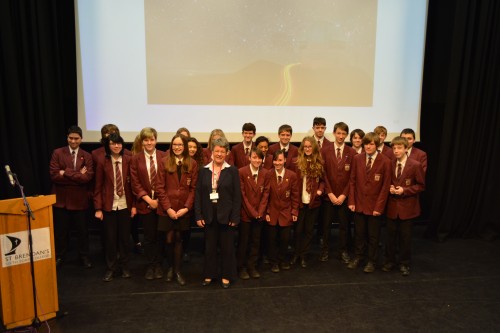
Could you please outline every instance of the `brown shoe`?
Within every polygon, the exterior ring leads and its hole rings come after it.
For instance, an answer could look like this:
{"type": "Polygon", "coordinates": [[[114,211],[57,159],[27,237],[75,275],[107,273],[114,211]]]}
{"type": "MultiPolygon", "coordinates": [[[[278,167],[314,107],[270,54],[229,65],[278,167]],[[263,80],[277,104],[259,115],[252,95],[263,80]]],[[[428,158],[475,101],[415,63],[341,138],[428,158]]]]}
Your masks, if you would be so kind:
{"type": "Polygon", "coordinates": [[[246,268],[241,268],[239,272],[239,278],[243,280],[247,280],[251,277],[250,276],[246,268]]]}
{"type": "Polygon", "coordinates": [[[257,270],[253,269],[249,269],[248,272],[249,276],[253,278],[260,278],[261,275],[260,274],[257,270]]]}
{"type": "Polygon", "coordinates": [[[271,268],[271,272],[275,273],[279,273],[280,271],[279,265],[277,264],[273,264],[271,268]]]}
{"type": "Polygon", "coordinates": [[[341,254],[341,260],[344,264],[348,264],[349,263],[351,259],[348,252],[344,251],[341,254]]]}
{"type": "Polygon", "coordinates": [[[175,272],[176,280],[180,286],[184,286],[186,283],[186,282],[183,276],[180,272],[177,272],[176,274],[175,272]]]}
{"type": "Polygon", "coordinates": [[[369,261],[364,268],[363,272],[364,271],[366,273],[371,273],[375,271],[375,264],[374,266],[373,262],[369,261]]]}
{"type": "Polygon", "coordinates": [[[162,279],[163,277],[163,272],[162,268],[160,264],[157,264],[154,269],[154,278],[157,279],[162,279]]]}
{"type": "Polygon", "coordinates": [[[394,268],[394,264],[392,262],[388,262],[386,263],[385,263],[381,269],[382,271],[386,272],[390,272],[394,268]]]}
{"type": "Polygon", "coordinates": [[[358,267],[360,260],[359,258],[355,258],[351,260],[347,266],[350,269],[356,269],[358,267]]]}
{"type": "Polygon", "coordinates": [[[323,251],[320,256],[319,259],[319,261],[324,262],[328,261],[329,259],[329,255],[327,251],[323,251]]]}
{"type": "Polygon", "coordinates": [[[407,265],[403,265],[403,263],[400,267],[400,270],[402,274],[402,276],[406,276],[405,277],[410,275],[410,267],[407,265]]]}

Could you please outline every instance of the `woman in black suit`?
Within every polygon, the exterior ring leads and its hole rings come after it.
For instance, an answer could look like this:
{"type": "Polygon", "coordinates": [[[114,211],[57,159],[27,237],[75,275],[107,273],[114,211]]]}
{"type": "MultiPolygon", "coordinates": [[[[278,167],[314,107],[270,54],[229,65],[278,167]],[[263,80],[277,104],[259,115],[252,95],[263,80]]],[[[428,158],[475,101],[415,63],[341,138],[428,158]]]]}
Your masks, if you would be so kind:
{"type": "Polygon", "coordinates": [[[195,213],[197,225],[205,230],[205,250],[204,279],[202,285],[207,286],[219,275],[217,264],[217,243],[220,242],[221,256],[221,275],[223,288],[228,288],[231,281],[236,278],[236,261],[234,244],[236,228],[240,221],[241,193],[238,169],[228,164],[225,160],[229,150],[229,142],[224,138],[219,138],[212,141],[213,160],[200,171],[196,188],[195,205],[195,213]]]}

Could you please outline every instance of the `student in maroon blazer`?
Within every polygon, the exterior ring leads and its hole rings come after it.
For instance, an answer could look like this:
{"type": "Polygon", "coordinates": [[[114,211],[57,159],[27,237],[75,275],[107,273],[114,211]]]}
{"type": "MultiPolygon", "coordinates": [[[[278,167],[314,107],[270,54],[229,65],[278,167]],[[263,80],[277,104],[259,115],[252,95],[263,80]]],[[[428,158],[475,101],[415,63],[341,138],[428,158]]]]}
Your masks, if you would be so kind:
{"type": "Polygon", "coordinates": [[[349,242],[351,238],[349,210],[347,206],[347,198],[349,194],[349,184],[353,159],[356,154],[352,148],[345,144],[345,140],[349,131],[348,125],[343,122],[339,122],[334,125],[334,134],[335,140],[330,149],[323,151],[323,156],[325,163],[325,176],[326,190],[325,201],[323,209],[323,215],[322,252],[320,256],[320,261],[327,261],[329,256],[329,242],[331,225],[335,215],[338,216],[339,228],[338,250],[342,261],[347,264],[350,260],[348,251],[350,246],[349,242]]]}
{"type": "Polygon", "coordinates": [[[290,143],[293,131],[290,125],[285,124],[280,126],[278,132],[279,138],[279,142],[272,145],[269,148],[268,154],[274,156],[274,153],[279,150],[285,150],[285,155],[286,161],[285,168],[289,169],[291,166],[292,160],[298,156],[298,148],[290,143]]]}
{"type": "Polygon", "coordinates": [[[412,129],[408,128],[402,130],[400,136],[406,138],[408,142],[408,152],[407,154],[410,158],[420,162],[424,171],[424,173],[426,173],[427,167],[427,156],[426,152],[423,151],[414,146],[415,138],[415,133],[412,129]]]}
{"type": "Polygon", "coordinates": [[[159,202],[158,212],[160,216],[159,218],[158,229],[167,233],[166,239],[168,260],[170,267],[167,274],[167,281],[172,281],[174,274],[176,281],[182,286],[186,284],[185,279],[180,271],[183,252],[183,245],[184,233],[190,229],[190,214],[193,209],[196,185],[198,177],[198,166],[195,160],[191,158],[189,154],[187,137],[177,133],[172,139],[169,151],[169,155],[163,159],[164,168],[160,169],[158,175],[157,193],[159,202]]]}
{"type": "Polygon", "coordinates": [[[307,268],[307,255],[309,254],[313,233],[314,226],[318,217],[325,185],[324,180],[324,172],[323,161],[319,147],[314,137],[308,136],[304,137],[299,148],[298,158],[292,164],[293,170],[297,175],[297,183],[300,197],[299,212],[295,230],[295,254],[291,262],[293,265],[299,259],[301,267],[307,268]]]}
{"type": "Polygon", "coordinates": [[[378,152],[382,153],[390,159],[392,160],[394,157],[393,153],[391,148],[384,144],[386,138],[388,133],[386,128],[383,126],[378,126],[374,129],[374,133],[378,135],[380,140],[379,144],[377,148],[378,152]]]}
{"type": "Polygon", "coordinates": [[[80,127],[76,126],[72,126],[68,129],[67,136],[68,146],[62,147],[54,150],[50,162],[50,176],[52,183],[52,193],[56,195],[56,202],[53,207],[55,231],[56,258],[56,264],[61,265],[66,254],[69,240],[69,232],[73,224],[78,232],[78,249],[81,261],[84,267],[91,268],[92,264],[89,258],[89,248],[88,231],[85,218],[85,213],[88,207],[89,202],[88,198],[89,184],[93,178],[94,174],[94,168],[91,155],[79,147],[82,141],[82,131],[80,127]]]}
{"type": "Polygon", "coordinates": [[[156,149],[157,137],[157,133],[155,129],[147,127],[140,131],[140,136],[144,150],[132,156],[131,171],[130,169],[131,177],[132,190],[136,198],[137,214],[142,223],[143,227],[144,240],[143,245],[148,266],[146,271],[145,278],[149,280],[155,279],[161,279],[163,275],[161,264],[162,259],[158,240],[159,236],[158,231],[158,216],[156,211],[158,206],[156,187],[158,170],[163,168],[162,160],[166,154],[156,149]]]}
{"type": "Polygon", "coordinates": [[[250,164],[239,169],[240,184],[242,197],[241,222],[239,225],[239,239],[237,253],[237,262],[240,279],[259,278],[260,274],[256,269],[257,262],[259,255],[260,243],[262,227],[265,216],[268,201],[269,189],[265,176],[268,170],[261,168],[263,154],[256,146],[252,150],[249,158],[250,164]]]}
{"type": "Polygon", "coordinates": [[[292,171],[284,167],[286,159],[282,150],[279,150],[274,153],[273,158],[274,170],[270,170],[266,176],[266,181],[269,185],[269,196],[266,217],[267,225],[268,251],[269,259],[272,265],[271,271],[278,274],[280,267],[285,270],[290,269],[289,263],[286,259],[286,254],[290,239],[291,226],[297,221],[300,197],[296,174],[292,171]],[[277,243],[278,233],[279,235],[279,249],[277,243]]]}
{"type": "Polygon", "coordinates": [[[326,125],[326,119],[322,117],[315,117],[313,120],[313,127],[312,127],[314,134],[314,138],[317,143],[319,147],[321,152],[324,150],[326,150],[331,146],[332,142],[327,139],[324,135],[327,128],[326,125]]]}
{"type": "Polygon", "coordinates": [[[106,138],[102,142],[106,151],[105,157],[99,160],[97,165],[94,198],[95,217],[104,222],[105,238],[105,254],[107,269],[102,281],[108,282],[112,280],[115,273],[121,269],[123,279],[131,277],[130,271],[128,265],[130,254],[130,237],[131,219],[136,214],[135,199],[132,192],[130,180],[130,165],[131,155],[124,155],[123,138],[116,133],[112,133],[106,138]]]}
{"type": "Polygon", "coordinates": [[[242,131],[243,141],[233,146],[231,150],[230,159],[229,163],[237,167],[238,169],[249,164],[249,160],[250,152],[254,146],[253,139],[256,133],[256,126],[252,123],[245,123],[242,127],[242,131]]]}
{"type": "Polygon", "coordinates": [[[267,170],[273,169],[273,156],[268,152],[269,148],[269,139],[264,136],[260,136],[256,139],[255,143],[256,147],[263,153],[262,169],[263,168],[267,170]]]}
{"type": "Polygon", "coordinates": [[[412,228],[413,220],[420,215],[420,210],[419,195],[425,188],[425,174],[421,164],[417,161],[407,157],[408,141],[402,137],[395,137],[391,143],[394,154],[396,158],[392,161],[390,194],[388,199],[386,217],[387,215],[386,228],[387,232],[386,253],[386,261],[382,269],[382,271],[390,272],[396,263],[396,249],[399,244],[399,254],[400,270],[404,276],[408,276],[410,272],[411,248],[412,228]]]}
{"type": "Polygon", "coordinates": [[[354,129],[350,134],[350,138],[351,146],[357,154],[363,153],[362,140],[365,135],[365,133],[363,130],[359,129],[354,129]]]}
{"type": "Polygon", "coordinates": [[[353,160],[350,181],[350,192],[348,198],[349,209],[355,213],[354,217],[355,227],[355,257],[348,263],[348,268],[353,269],[357,268],[365,252],[366,242],[368,236],[368,261],[363,272],[372,273],[375,269],[382,217],[385,209],[389,192],[391,177],[391,170],[390,159],[376,150],[379,143],[379,136],[372,132],[366,134],[363,139],[364,153],[356,155],[353,160]]]}

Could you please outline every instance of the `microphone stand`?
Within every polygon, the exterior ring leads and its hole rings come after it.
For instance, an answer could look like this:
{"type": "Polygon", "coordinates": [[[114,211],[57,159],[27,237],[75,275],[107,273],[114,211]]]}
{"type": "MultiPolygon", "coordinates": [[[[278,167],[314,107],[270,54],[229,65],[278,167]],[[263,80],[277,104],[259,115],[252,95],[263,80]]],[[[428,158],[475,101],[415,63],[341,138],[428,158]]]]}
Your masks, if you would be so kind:
{"type": "Polygon", "coordinates": [[[34,318],[32,322],[32,327],[37,328],[41,326],[41,322],[38,317],[37,304],[36,284],[35,275],[34,264],[33,249],[33,245],[31,225],[31,220],[35,220],[34,214],[24,193],[23,187],[20,183],[15,173],[11,173],[20,192],[26,209],[25,213],[26,213],[28,228],[28,242],[30,261],[30,266],[32,282],[33,299],[34,313],[34,318]]]}

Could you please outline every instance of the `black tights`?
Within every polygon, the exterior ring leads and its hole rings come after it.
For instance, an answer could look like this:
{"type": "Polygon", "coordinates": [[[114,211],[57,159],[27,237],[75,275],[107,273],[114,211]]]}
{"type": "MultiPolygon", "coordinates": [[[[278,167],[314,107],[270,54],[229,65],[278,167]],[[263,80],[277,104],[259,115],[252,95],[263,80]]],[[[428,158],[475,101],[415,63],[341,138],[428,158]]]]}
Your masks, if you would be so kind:
{"type": "Polygon", "coordinates": [[[174,272],[180,272],[180,268],[182,260],[183,248],[183,232],[176,230],[170,230],[167,234],[166,240],[167,248],[167,257],[170,268],[173,268],[174,272]]]}

